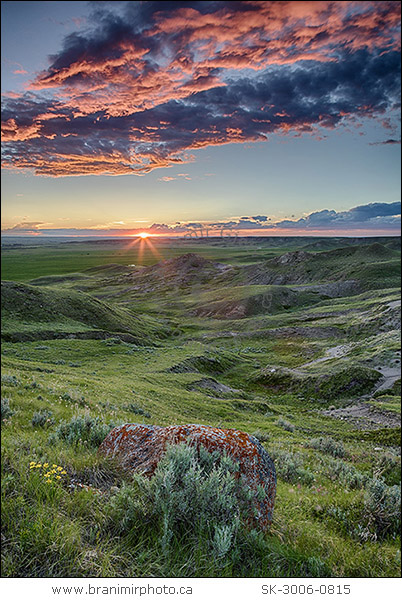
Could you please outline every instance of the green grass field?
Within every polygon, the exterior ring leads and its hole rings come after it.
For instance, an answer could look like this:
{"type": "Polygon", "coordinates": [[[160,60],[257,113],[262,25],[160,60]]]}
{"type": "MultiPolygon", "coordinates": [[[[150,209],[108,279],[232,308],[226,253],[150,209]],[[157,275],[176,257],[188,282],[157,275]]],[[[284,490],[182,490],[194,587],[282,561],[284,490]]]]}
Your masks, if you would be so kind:
{"type": "MultiPolygon", "coordinates": [[[[61,275],[73,272],[79,272],[98,266],[113,263],[124,265],[136,264],[145,265],[152,265],[162,259],[170,259],[180,256],[183,252],[190,253],[200,253],[205,257],[220,261],[231,261],[234,257],[237,262],[249,261],[250,250],[236,247],[232,248],[210,246],[207,244],[201,248],[190,241],[186,243],[184,248],[169,241],[152,241],[156,251],[156,255],[149,245],[144,244],[143,254],[139,253],[139,245],[130,239],[119,244],[95,243],[77,243],[71,244],[61,243],[52,245],[51,249],[46,245],[29,248],[24,247],[16,249],[5,248],[2,252],[2,279],[26,282],[37,277],[57,274],[61,275]]],[[[253,256],[250,261],[264,260],[274,256],[275,251],[264,249],[257,250],[253,248],[253,256]]]]}
{"type": "Polygon", "coordinates": [[[380,248],[332,241],[331,248],[307,251],[316,254],[303,265],[291,260],[285,271],[279,257],[312,243],[295,239],[264,245],[251,240],[248,244],[168,241],[157,247],[164,259],[175,259],[192,252],[211,261],[205,265],[192,256],[159,266],[150,250],[142,259],[149,272],[128,266],[139,263],[137,251],[114,244],[43,245],[33,248],[6,248],[3,256],[3,282],[2,407],[2,576],[20,577],[400,577],[400,368],[400,288],[396,271],[383,268],[400,262],[398,253],[384,238],[380,248]],[[255,435],[276,463],[278,482],[273,524],[266,534],[242,523],[218,532],[208,517],[189,514],[187,522],[178,520],[173,490],[165,500],[165,524],[159,511],[161,490],[156,481],[148,485],[97,453],[97,447],[111,427],[129,422],[164,425],[192,423],[239,429],[255,435]],[[340,287],[338,283],[352,280],[354,288],[340,287]],[[291,282],[277,283],[284,273],[291,282]]]}

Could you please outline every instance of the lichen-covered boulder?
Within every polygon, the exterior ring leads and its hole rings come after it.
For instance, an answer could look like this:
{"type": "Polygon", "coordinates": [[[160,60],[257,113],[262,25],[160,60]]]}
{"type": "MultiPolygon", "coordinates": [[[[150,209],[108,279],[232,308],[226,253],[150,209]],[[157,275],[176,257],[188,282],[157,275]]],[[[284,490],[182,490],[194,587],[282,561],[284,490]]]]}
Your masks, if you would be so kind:
{"type": "Polygon", "coordinates": [[[193,424],[163,427],[150,425],[126,424],[113,429],[101,444],[99,452],[105,455],[117,456],[125,467],[152,476],[168,445],[177,444],[183,442],[197,447],[202,446],[211,452],[217,450],[233,458],[239,464],[239,471],[247,485],[256,492],[255,502],[258,513],[257,521],[260,527],[265,530],[270,524],[272,519],[276,489],[276,474],[273,462],[258,440],[246,433],[235,429],[226,429],[193,424]],[[259,488],[263,489],[265,496],[256,496],[259,488]]]}

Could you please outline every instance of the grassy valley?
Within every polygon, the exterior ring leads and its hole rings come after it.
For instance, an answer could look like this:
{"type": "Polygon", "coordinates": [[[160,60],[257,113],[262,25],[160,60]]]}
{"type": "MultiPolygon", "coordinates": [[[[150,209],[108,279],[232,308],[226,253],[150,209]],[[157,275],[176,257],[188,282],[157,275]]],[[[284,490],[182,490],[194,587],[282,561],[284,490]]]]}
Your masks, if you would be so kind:
{"type": "Polygon", "coordinates": [[[15,577],[142,577],[400,577],[400,239],[294,238],[159,240],[139,247],[130,241],[49,242],[38,245],[4,239],[2,278],[2,531],[3,575],[15,577]],[[116,463],[97,454],[98,445],[113,426],[128,422],[162,425],[193,423],[240,429],[256,436],[274,460],[279,480],[272,528],[265,534],[241,525],[222,543],[208,527],[173,522],[169,541],[157,511],[156,498],[147,485],[123,471],[116,463]],[[53,468],[55,476],[44,477],[53,468]]]}

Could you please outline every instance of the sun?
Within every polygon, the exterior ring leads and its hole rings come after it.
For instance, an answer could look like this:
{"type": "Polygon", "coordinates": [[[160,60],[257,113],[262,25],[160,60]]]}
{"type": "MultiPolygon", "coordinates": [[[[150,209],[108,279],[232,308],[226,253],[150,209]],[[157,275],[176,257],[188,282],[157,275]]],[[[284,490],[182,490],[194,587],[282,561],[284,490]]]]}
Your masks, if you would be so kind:
{"type": "Polygon", "coordinates": [[[145,239],[149,237],[151,235],[145,232],[142,232],[138,234],[138,237],[142,239],[145,239]]]}

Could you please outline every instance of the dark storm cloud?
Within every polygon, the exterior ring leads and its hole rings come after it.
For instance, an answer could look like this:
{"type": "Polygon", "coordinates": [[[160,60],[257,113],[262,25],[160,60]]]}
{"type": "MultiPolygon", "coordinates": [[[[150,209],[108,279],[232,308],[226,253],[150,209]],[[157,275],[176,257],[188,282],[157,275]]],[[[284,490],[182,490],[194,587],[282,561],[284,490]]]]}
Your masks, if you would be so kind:
{"type": "MultiPolygon", "coordinates": [[[[208,227],[212,229],[218,229],[222,228],[236,230],[255,230],[284,229],[343,230],[363,228],[368,229],[372,228],[395,229],[400,225],[401,201],[389,203],[372,203],[358,206],[342,212],[327,209],[312,213],[305,217],[295,220],[287,220],[273,221],[267,216],[258,216],[258,221],[253,218],[242,218],[225,222],[209,223],[208,227]]],[[[198,228],[203,225],[188,223],[173,227],[183,230],[198,228]]]]}
{"type": "Polygon", "coordinates": [[[375,217],[388,216],[400,215],[401,211],[401,203],[402,202],[398,201],[393,203],[373,203],[365,205],[361,205],[351,209],[347,212],[350,217],[351,221],[360,221],[362,222],[371,219],[375,217]]]}
{"type": "Polygon", "coordinates": [[[94,2],[90,29],[67,36],[60,52],[52,56],[50,67],[31,82],[31,91],[22,96],[5,98],[2,123],[4,166],[15,169],[33,169],[38,174],[50,176],[139,173],[193,160],[192,151],[206,146],[266,140],[272,133],[316,133],[319,128],[332,128],[367,116],[378,117],[398,105],[400,57],[397,45],[400,6],[397,2],[334,3],[324,2],[94,2]]]}
{"type": "Polygon", "coordinates": [[[400,223],[401,201],[390,203],[372,203],[355,207],[347,211],[339,212],[332,210],[324,210],[312,213],[306,217],[295,221],[289,220],[282,220],[274,225],[278,228],[297,228],[328,229],[366,228],[389,227],[396,228],[400,223]]]}

